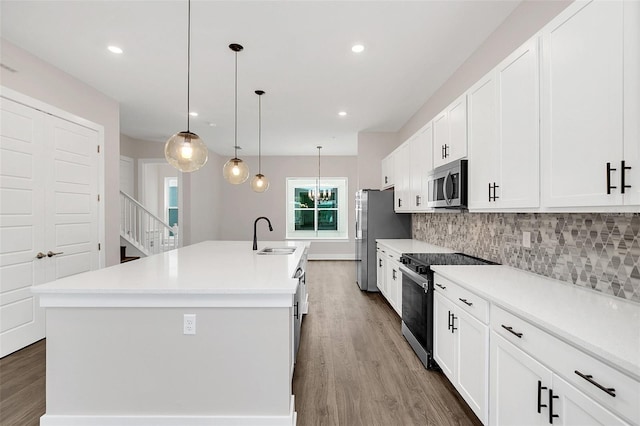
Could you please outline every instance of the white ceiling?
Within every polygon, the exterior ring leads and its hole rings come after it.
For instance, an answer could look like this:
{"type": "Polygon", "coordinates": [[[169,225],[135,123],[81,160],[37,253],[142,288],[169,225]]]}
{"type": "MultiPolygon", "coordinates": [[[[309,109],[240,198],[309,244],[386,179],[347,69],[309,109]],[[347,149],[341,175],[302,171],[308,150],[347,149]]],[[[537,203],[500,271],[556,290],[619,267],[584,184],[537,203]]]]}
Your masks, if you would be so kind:
{"type": "MultiPolygon", "coordinates": [[[[244,155],[257,155],[258,101],[255,89],[263,89],[263,155],[314,155],[318,144],[324,145],[323,155],[356,155],[358,131],[397,131],[518,5],[516,1],[217,1],[192,0],[191,109],[200,115],[191,119],[191,130],[200,135],[212,151],[225,155],[232,154],[234,142],[234,53],[227,47],[231,43],[241,43],[245,49],[238,54],[238,143],[244,155]],[[360,54],[351,53],[351,45],[362,42],[366,50],[360,54]],[[337,115],[341,109],[349,113],[345,118],[337,115]]],[[[120,103],[121,132],[133,138],[162,142],[177,131],[186,130],[187,1],[86,1],[48,1],[1,0],[1,36],[92,86],[120,103]],[[124,48],[124,55],[114,55],[105,49],[110,43],[124,48]]]]}

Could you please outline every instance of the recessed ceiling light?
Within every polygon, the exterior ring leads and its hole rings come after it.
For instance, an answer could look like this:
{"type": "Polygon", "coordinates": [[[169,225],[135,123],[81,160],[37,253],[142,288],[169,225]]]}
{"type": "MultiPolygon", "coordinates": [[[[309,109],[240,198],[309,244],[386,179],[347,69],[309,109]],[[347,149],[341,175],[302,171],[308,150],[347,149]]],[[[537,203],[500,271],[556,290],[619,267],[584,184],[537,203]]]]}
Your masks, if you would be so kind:
{"type": "Polygon", "coordinates": [[[348,114],[344,111],[341,111],[337,114],[340,116],[345,116],[348,114]]]}
{"type": "Polygon", "coordinates": [[[364,51],[364,46],[361,44],[355,44],[357,45],[353,45],[351,50],[355,53],[360,53],[364,51]]]}
{"type": "Polygon", "coordinates": [[[199,116],[198,115],[198,113],[194,111],[190,112],[189,111],[189,115],[195,117],[199,116]]]}
{"type": "Polygon", "coordinates": [[[108,45],[108,50],[113,53],[118,54],[122,54],[123,52],[123,51],[120,47],[112,45],[110,45],[109,47],[108,45]]]}

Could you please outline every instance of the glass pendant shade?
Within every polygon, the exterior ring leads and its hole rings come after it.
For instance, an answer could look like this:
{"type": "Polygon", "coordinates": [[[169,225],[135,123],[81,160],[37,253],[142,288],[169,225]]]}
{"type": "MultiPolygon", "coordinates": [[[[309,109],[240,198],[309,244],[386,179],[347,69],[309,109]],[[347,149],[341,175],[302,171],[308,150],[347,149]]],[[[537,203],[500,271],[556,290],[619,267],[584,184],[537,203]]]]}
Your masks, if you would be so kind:
{"type": "Polygon", "coordinates": [[[269,187],[269,182],[267,178],[263,175],[259,173],[254,176],[251,182],[251,186],[254,192],[259,192],[257,193],[265,192],[269,187]]]}
{"type": "Polygon", "coordinates": [[[223,175],[225,180],[232,184],[239,184],[243,183],[248,179],[249,173],[249,168],[244,161],[236,157],[234,157],[225,163],[223,170],[223,175]]]}
{"type": "Polygon", "coordinates": [[[184,131],[175,134],[165,143],[165,157],[168,163],[182,172],[193,172],[205,165],[208,159],[208,149],[199,136],[194,133],[188,131],[184,131]]]}

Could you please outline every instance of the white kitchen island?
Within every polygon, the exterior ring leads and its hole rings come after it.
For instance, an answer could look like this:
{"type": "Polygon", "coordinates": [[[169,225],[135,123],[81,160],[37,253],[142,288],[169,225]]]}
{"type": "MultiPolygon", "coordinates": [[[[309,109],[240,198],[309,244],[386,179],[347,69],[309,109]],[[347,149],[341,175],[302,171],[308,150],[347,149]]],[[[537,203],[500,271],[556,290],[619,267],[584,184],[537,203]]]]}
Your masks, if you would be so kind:
{"type": "Polygon", "coordinates": [[[295,318],[306,312],[305,299],[298,303],[300,282],[294,276],[298,267],[305,265],[308,242],[265,242],[257,247],[295,247],[293,254],[261,255],[253,251],[251,242],[208,241],[135,261],[33,287],[46,311],[47,342],[46,413],[41,419],[41,425],[295,425],[295,412],[291,381],[293,372],[295,318]],[[185,315],[196,314],[195,334],[184,334],[185,315]]]}

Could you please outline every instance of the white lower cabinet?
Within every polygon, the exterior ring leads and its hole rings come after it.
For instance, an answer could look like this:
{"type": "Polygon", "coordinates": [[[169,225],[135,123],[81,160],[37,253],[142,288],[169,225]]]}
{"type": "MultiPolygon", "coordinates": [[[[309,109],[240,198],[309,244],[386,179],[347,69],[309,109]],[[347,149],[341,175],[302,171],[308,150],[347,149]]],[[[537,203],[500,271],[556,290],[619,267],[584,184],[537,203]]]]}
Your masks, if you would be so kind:
{"type": "Polygon", "coordinates": [[[494,332],[491,332],[490,369],[491,373],[490,386],[491,413],[490,420],[492,425],[542,425],[547,423],[548,418],[546,404],[546,389],[550,386],[552,379],[551,371],[521,350],[494,332]]]}
{"type": "Polygon", "coordinates": [[[400,254],[389,248],[378,244],[377,247],[377,287],[393,308],[401,317],[402,314],[402,275],[400,269],[400,254]]]}
{"type": "Polygon", "coordinates": [[[434,293],[434,358],[446,376],[454,385],[463,398],[482,422],[486,424],[488,417],[488,375],[489,327],[467,311],[465,307],[472,308],[476,304],[485,302],[475,296],[462,295],[463,290],[458,288],[452,283],[436,277],[436,283],[441,285],[434,293]],[[460,306],[463,302],[467,307],[460,306]]]}

